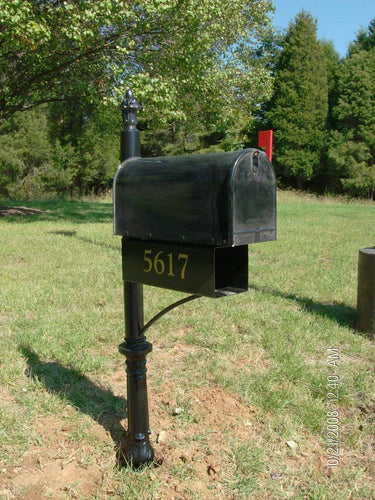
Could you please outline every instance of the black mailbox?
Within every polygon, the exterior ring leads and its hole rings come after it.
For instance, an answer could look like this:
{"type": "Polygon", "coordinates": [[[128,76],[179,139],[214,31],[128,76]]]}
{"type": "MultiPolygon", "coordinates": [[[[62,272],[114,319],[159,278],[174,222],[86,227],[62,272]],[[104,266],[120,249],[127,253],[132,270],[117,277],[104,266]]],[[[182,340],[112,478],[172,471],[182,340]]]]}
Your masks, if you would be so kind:
{"type": "Polygon", "coordinates": [[[117,171],[114,182],[114,234],[132,238],[199,245],[232,246],[274,240],[276,232],[276,186],[273,168],[265,153],[255,149],[250,149],[239,152],[148,158],[132,158],[122,163],[117,171]]]}
{"type": "Polygon", "coordinates": [[[121,163],[114,178],[114,234],[123,236],[124,280],[142,283],[214,297],[247,291],[248,284],[248,257],[247,244],[276,240],[276,185],[273,167],[265,153],[254,148],[236,152],[149,158],[131,158],[121,163]]]}

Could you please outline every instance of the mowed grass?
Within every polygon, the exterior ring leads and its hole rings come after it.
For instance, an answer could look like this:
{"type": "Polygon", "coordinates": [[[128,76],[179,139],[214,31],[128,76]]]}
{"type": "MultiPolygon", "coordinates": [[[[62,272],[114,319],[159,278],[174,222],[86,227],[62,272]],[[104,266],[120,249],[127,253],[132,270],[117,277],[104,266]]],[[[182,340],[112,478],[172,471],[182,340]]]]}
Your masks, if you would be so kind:
{"type": "MultiPolygon", "coordinates": [[[[351,202],[280,192],[278,196],[278,241],[249,246],[249,292],[225,299],[199,299],[166,315],[148,331],[148,340],[156,345],[149,359],[150,406],[168,397],[183,411],[177,417],[165,412],[166,422],[180,432],[181,441],[176,444],[172,435],[158,463],[138,472],[116,468],[115,448],[121,438],[126,408],[126,382],[122,356],[116,350],[124,334],[120,238],[112,236],[112,205],[110,199],[81,202],[48,202],[27,204],[49,212],[40,215],[0,217],[0,384],[1,413],[0,442],[1,498],[25,498],[38,484],[23,482],[18,478],[27,467],[40,475],[40,498],[169,498],[292,498],[325,499],[374,498],[375,457],[374,448],[375,397],[374,376],[375,359],[374,338],[356,330],[357,269],[359,248],[375,245],[375,205],[368,203],[351,202]],[[223,431],[197,415],[190,401],[192,394],[209,389],[236,401],[243,412],[250,412],[253,418],[245,423],[248,434],[225,427],[225,449],[215,449],[215,432],[223,431]],[[188,456],[167,460],[168,453],[187,444],[199,446],[208,455],[215,450],[217,463],[194,483],[198,468],[188,456]],[[53,473],[52,460],[59,462],[64,473],[74,460],[82,472],[51,489],[42,473],[53,473]],[[338,447],[339,467],[326,469],[338,447]],[[328,378],[337,375],[338,385],[327,387],[328,378]],[[327,364],[331,352],[338,353],[336,363],[327,364]],[[84,489],[85,476],[98,476],[84,489]],[[42,460],[43,453],[50,453],[48,464],[42,460]],[[337,403],[330,394],[339,394],[337,403]],[[31,455],[37,461],[30,465],[31,455]]],[[[183,295],[173,291],[144,287],[146,320],[183,295]]],[[[156,434],[161,430],[151,413],[150,418],[156,434]]]]}

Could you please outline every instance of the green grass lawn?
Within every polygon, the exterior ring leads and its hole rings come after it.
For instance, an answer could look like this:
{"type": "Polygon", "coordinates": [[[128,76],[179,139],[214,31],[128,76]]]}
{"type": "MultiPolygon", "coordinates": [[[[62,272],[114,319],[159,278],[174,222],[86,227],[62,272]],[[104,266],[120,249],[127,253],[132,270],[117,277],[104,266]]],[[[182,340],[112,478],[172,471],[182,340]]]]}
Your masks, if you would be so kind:
{"type": "MultiPolygon", "coordinates": [[[[112,204],[109,199],[80,202],[46,202],[26,204],[46,211],[40,214],[0,217],[0,498],[175,499],[239,498],[352,499],[375,497],[375,436],[374,339],[356,330],[357,265],[359,248],[375,245],[374,204],[308,197],[281,191],[278,196],[278,241],[249,246],[249,292],[225,299],[199,299],[169,313],[148,330],[148,340],[154,344],[154,351],[148,358],[150,417],[157,462],[139,472],[117,468],[115,453],[126,419],[126,384],[124,360],[116,349],[124,334],[120,238],[112,236],[112,204]]],[[[184,294],[145,286],[145,315],[147,320],[184,294]]]]}

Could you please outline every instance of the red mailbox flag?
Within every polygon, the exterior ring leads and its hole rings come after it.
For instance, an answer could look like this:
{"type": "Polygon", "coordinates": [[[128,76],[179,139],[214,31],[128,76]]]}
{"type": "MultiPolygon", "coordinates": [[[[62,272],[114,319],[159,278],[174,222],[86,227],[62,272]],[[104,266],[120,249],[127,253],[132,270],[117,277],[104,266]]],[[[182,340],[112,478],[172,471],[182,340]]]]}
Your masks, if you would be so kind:
{"type": "Polygon", "coordinates": [[[258,147],[261,148],[265,148],[265,151],[270,161],[272,162],[272,158],[273,138],[273,130],[269,130],[265,131],[260,131],[258,134],[258,147]]]}

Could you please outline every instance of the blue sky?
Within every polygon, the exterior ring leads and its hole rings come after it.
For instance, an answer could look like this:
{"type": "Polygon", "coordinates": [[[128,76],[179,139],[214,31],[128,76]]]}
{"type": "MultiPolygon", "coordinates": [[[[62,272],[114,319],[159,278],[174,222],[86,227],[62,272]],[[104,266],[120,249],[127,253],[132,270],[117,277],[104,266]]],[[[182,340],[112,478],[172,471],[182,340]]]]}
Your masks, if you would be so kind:
{"type": "Polygon", "coordinates": [[[358,31],[363,26],[366,30],[370,22],[375,16],[375,0],[274,0],[276,11],[274,17],[274,24],[275,28],[283,29],[288,27],[288,25],[303,8],[310,13],[318,22],[318,38],[323,38],[333,41],[336,50],[342,58],[345,56],[350,42],[354,40],[358,31]]]}

